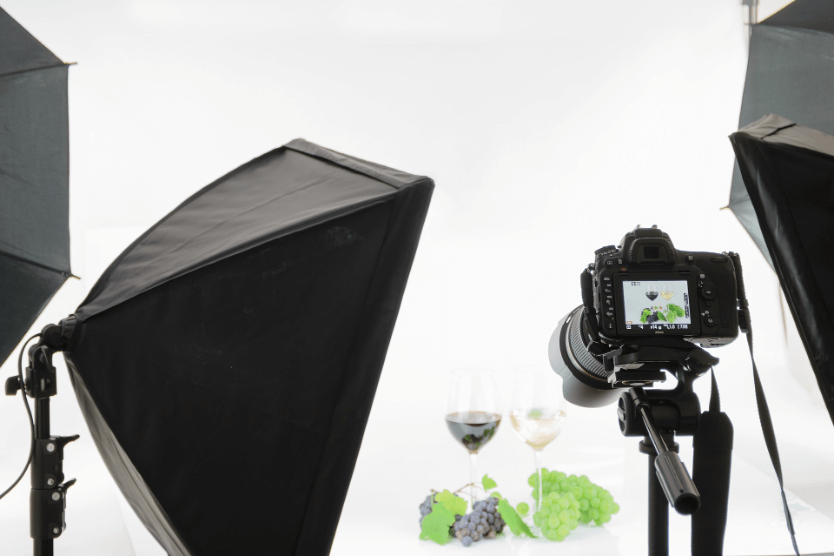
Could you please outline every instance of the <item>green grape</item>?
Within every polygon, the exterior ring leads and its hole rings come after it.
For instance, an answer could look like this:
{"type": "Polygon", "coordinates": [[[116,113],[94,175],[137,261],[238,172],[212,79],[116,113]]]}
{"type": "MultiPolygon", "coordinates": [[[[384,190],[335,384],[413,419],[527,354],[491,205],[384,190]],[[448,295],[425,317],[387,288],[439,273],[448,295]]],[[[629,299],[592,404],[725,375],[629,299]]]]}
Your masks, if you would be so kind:
{"type": "Polygon", "coordinates": [[[594,498],[590,500],[590,506],[593,508],[599,508],[600,504],[600,500],[598,498],[594,498]]]}
{"type": "Polygon", "coordinates": [[[537,473],[533,473],[528,479],[528,485],[531,487],[537,487],[538,481],[538,477],[537,473]]]}
{"type": "Polygon", "coordinates": [[[544,535],[548,540],[559,541],[564,540],[564,536],[560,536],[558,530],[554,529],[549,529],[546,531],[542,530],[544,535]]]}
{"type": "Polygon", "coordinates": [[[529,510],[529,506],[526,502],[521,502],[516,506],[516,510],[518,514],[522,516],[526,516],[528,514],[529,510]]]}

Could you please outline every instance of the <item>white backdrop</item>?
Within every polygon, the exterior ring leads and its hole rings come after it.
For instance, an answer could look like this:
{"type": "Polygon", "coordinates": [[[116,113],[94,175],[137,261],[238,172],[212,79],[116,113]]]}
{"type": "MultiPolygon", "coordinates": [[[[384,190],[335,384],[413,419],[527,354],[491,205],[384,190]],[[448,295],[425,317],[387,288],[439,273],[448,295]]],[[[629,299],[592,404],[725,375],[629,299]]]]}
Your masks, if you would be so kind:
{"type": "MultiPolygon", "coordinates": [[[[801,539],[823,538],[823,524],[834,525],[834,433],[792,324],[784,328],[777,279],[733,215],[727,210],[733,155],[727,135],[736,129],[746,64],[746,33],[738,0],[662,1],[424,0],[416,3],[385,0],[206,1],[5,0],[1,6],[65,61],[79,63],[69,70],[72,268],[83,279],[66,283],[33,328],[71,314],[106,266],[134,238],[196,190],[250,159],[297,137],[436,180],[437,186],[333,548],[334,555],[358,553],[384,538],[386,550],[448,551],[417,541],[417,506],[431,488],[456,488],[468,480],[466,456],[445,431],[443,412],[449,369],[476,366],[495,368],[509,393],[515,366],[545,360],[547,341],[558,319],[579,302],[578,274],[600,246],[615,243],[636,224],[661,226],[681,249],[741,252],[757,335],[757,358],[774,416],[787,484],[796,507],[813,516],[796,524],[801,539]]],[[[58,358],[60,395],[53,402],[53,432],[83,436],[66,450],[65,470],[80,481],[69,494],[68,530],[58,542],[89,554],[162,554],[114,490],[77,408],[62,361],[58,358]]],[[[744,339],[717,351],[722,400],[736,427],[736,464],[728,538],[738,554],[774,530],[769,550],[789,553],[790,547],[779,513],[779,497],[755,412],[751,370],[744,339]],[[760,520],[745,496],[746,491],[764,492],[770,508],[760,520]]],[[[570,410],[564,434],[544,453],[547,466],[592,474],[598,467],[625,511],[610,524],[615,540],[628,538],[616,520],[641,527],[645,464],[632,439],[620,438],[613,409],[570,410]]],[[[533,459],[506,424],[480,458],[479,471],[497,478],[503,494],[521,500],[533,459]]],[[[28,431],[19,400],[0,403],[0,484],[12,480],[26,456],[28,431]]],[[[4,531],[26,545],[26,483],[0,503],[4,531]]],[[[632,543],[611,541],[620,554],[644,554],[643,533],[632,543]]],[[[762,17],[781,7],[785,0],[762,1],[762,17]]],[[[808,542],[807,548],[834,551],[833,543],[808,542]]],[[[685,553],[686,539],[675,538],[675,553],[685,553]]],[[[1,368],[5,376],[16,372],[11,359],[1,368]]],[[[707,380],[698,391],[708,400],[707,380]]]]}

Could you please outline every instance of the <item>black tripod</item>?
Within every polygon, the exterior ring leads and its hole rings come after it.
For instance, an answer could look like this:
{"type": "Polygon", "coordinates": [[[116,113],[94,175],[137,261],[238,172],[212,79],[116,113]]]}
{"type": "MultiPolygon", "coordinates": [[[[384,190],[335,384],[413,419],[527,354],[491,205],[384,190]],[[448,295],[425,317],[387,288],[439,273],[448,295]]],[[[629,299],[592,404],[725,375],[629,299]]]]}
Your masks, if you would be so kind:
{"type": "Polygon", "coordinates": [[[27,395],[34,399],[34,415],[35,437],[31,468],[30,512],[30,535],[33,540],[33,556],[53,556],[53,539],[60,536],[66,527],[64,519],[67,489],[75,483],[75,478],[65,482],[62,466],[64,445],[77,439],[78,435],[64,437],[50,435],[50,397],[57,393],[56,370],[52,363],[54,352],[65,349],[65,340],[69,337],[74,321],[66,318],[60,325],[49,325],[42,331],[39,343],[30,347],[28,354],[29,364],[25,371],[24,384],[20,384],[19,376],[9,377],[4,388],[7,395],[14,395],[22,388],[27,395]]]}
{"type": "Polygon", "coordinates": [[[702,349],[681,340],[663,339],[663,345],[647,345],[627,346],[604,355],[605,368],[612,371],[609,381],[616,387],[627,388],[618,401],[618,415],[621,432],[626,436],[643,436],[638,449],[649,456],[648,555],[653,556],[668,556],[668,527],[670,503],[679,514],[692,516],[693,531],[692,556],[721,554],[728,499],[732,429],[728,418],[719,412],[716,386],[713,380],[713,398],[709,412],[701,414],[699,400],[693,389],[694,380],[706,372],[719,361],[702,349]],[[695,436],[695,475],[701,487],[699,491],[677,454],[679,448],[674,435],[695,436]],[[647,386],[665,380],[664,370],[674,372],[679,384],[672,390],[643,390],[647,386]],[[714,424],[719,414],[721,418],[720,434],[714,434],[714,424]],[[702,422],[708,422],[708,430],[698,432],[702,422]],[[706,513],[696,514],[703,503],[708,509],[706,513]],[[729,449],[726,442],[726,430],[729,426],[729,449]]]}

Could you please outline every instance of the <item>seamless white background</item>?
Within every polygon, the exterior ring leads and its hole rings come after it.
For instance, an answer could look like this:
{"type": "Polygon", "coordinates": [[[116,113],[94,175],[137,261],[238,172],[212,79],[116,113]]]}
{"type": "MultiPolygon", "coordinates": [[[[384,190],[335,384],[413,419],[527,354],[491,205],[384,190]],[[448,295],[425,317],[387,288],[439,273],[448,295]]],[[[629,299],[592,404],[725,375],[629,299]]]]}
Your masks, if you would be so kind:
{"type": "MultiPolygon", "coordinates": [[[[548,338],[560,317],[579,303],[578,275],[599,246],[615,243],[636,224],[661,226],[681,249],[741,252],[757,336],[756,355],[774,417],[788,487],[797,506],[813,516],[796,524],[801,537],[821,540],[834,515],[834,433],[787,310],[781,306],[777,279],[735,218],[727,209],[733,154],[727,136],[736,129],[746,66],[746,33],[738,0],[660,1],[425,0],[420,2],[369,0],[274,1],[4,0],[1,6],[65,61],[78,63],[69,70],[72,270],[83,279],[66,283],[34,328],[71,314],[109,262],[138,235],[199,188],[241,164],[296,137],[434,179],[437,186],[333,548],[333,554],[448,550],[417,541],[417,507],[430,488],[456,488],[468,480],[466,456],[445,431],[443,408],[450,369],[477,366],[497,369],[509,403],[513,367],[545,361],[548,338]]],[[[791,551],[779,512],[779,496],[756,416],[749,356],[743,339],[716,351],[723,406],[736,424],[736,462],[728,538],[736,554],[791,551]],[[766,508],[751,507],[751,500],[765,491],[766,508]]],[[[115,493],[77,408],[62,361],[58,358],[61,384],[53,406],[53,431],[83,436],[66,450],[65,470],[80,481],[69,494],[68,530],[59,542],[84,554],[162,554],[115,493]]],[[[644,462],[632,439],[619,437],[614,409],[570,410],[564,433],[545,453],[546,465],[605,479],[637,528],[644,526],[639,505],[645,478],[644,462]]],[[[505,426],[481,456],[479,470],[496,478],[503,494],[521,500],[533,457],[505,426]]],[[[12,480],[26,456],[28,430],[19,400],[0,401],[0,484],[12,480]]],[[[0,504],[5,554],[27,544],[26,482],[0,504]]],[[[643,554],[646,548],[613,525],[587,541],[618,554],[643,554]]],[[[492,549],[528,554],[531,547],[507,542],[492,549]]],[[[784,0],[763,0],[763,17],[783,6],[784,0]]],[[[814,541],[806,547],[834,551],[834,544],[814,541]]],[[[686,540],[677,536],[673,553],[686,553],[686,540]]],[[[15,372],[12,358],[2,368],[5,377],[15,372]]],[[[701,381],[702,401],[709,400],[707,381],[701,381]]]]}

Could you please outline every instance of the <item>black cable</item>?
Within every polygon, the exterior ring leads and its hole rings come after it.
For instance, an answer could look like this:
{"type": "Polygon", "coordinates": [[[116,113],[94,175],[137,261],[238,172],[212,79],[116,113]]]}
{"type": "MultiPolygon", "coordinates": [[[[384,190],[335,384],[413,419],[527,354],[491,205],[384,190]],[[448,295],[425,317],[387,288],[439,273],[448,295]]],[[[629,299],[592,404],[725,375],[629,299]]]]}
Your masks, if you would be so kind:
{"type": "Polygon", "coordinates": [[[797,545],[792,518],[785,492],[781,464],[772,421],[762,385],[753,354],[752,328],[749,321],[749,311],[747,317],[747,330],[746,335],[752,363],[756,398],[760,422],[764,435],[766,445],[780,488],[784,512],[794,551],[797,556],[801,555],[797,545]]]}
{"type": "Polygon", "coordinates": [[[25,389],[22,367],[22,363],[23,355],[26,349],[26,345],[32,340],[41,336],[40,334],[36,334],[25,341],[21,350],[18,361],[18,374],[20,389],[25,407],[29,418],[31,437],[29,455],[25,467],[13,484],[9,487],[0,495],[0,499],[6,496],[20,481],[25,475],[32,461],[34,452],[35,442],[35,429],[33,416],[28,401],[25,389]]]}
{"type": "Polygon", "coordinates": [[[786,522],[795,554],[800,556],[791,514],[785,492],[780,458],[779,456],[773,424],[760,377],[754,357],[752,326],[748,302],[746,296],[739,254],[727,253],[736,269],[737,289],[736,293],[738,304],[739,327],[746,335],[753,371],[754,385],[759,418],[768,452],[779,483],[786,522]]]}

